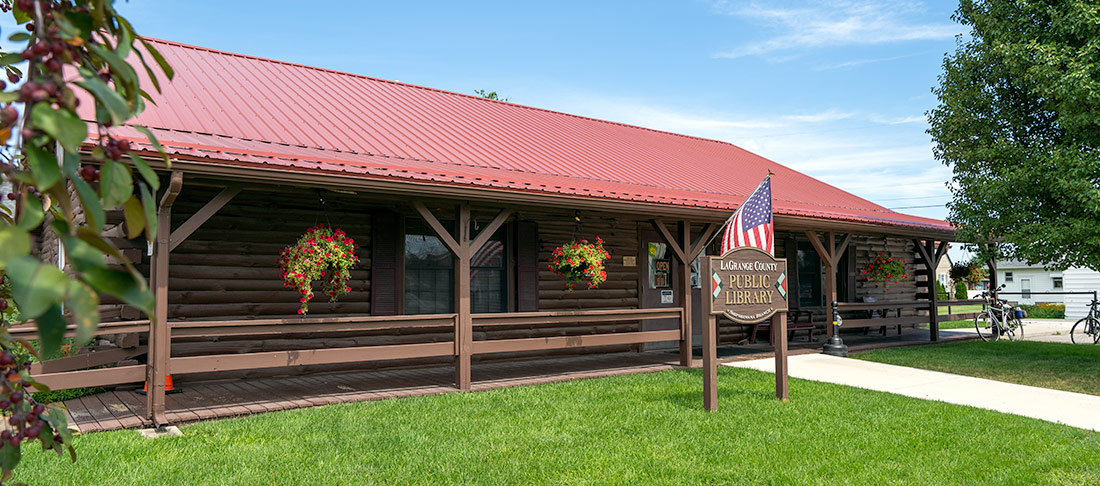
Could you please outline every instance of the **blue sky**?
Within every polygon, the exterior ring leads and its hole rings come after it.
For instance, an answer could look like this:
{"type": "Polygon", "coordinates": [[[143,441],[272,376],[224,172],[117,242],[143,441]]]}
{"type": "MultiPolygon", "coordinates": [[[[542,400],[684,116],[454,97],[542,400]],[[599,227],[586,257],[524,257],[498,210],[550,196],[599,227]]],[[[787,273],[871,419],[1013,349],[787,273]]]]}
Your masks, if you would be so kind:
{"type": "Polygon", "coordinates": [[[307,11],[299,2],[175,1],[136,0],[117,4],[142,35],[466,93],[479,89],[494,90],[516,103],[727,141],[888,207],[912,214],[944,219],[950,170],[933,159],[925,112],[937,104],[931,88],[936,85],[944,54],[954,49],[956,36],[966,31],[950,19],[957,3],[880,0],[856,1],[785,1],[751,2],[691,0],[674,1],[588,2],[318,2],[307,11]]]}

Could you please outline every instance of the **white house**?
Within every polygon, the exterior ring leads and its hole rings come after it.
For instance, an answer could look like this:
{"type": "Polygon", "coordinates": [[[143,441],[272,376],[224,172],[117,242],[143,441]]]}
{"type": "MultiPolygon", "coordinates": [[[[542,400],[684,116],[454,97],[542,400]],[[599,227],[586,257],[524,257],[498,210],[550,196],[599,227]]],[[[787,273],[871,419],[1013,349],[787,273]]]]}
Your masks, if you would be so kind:
{"type": "Polygon", "coordinates": [[[1024,304],[1035,304],[1040,302],[1059,303],[1066,304],[1066,319],[1079,319],[1087,314],[1093,295],[1089,294],[1055,294],[1045,295],[1041,292],[1091,292],[1100,291],[1100,272],[1084,268],[1071,268],[1064,270],[1053,269],[1049,270],[1040,265],[1031,265],[1016,261],[998,262],[998,282],[1005,284],[1006,298],[1024,304]]]}
{"type": "Polygon", "coordinates": [[[997,263],[997,281],[1005,285],[1003,292],[1008,294],[1004,298],[1024,304],[1033,305],[1039,302],[1064,303],[1064,296],[1059,294],[1046,295],[1042,292],[1065,292],[1064,271],[1057,269],[1048,270],[1041,265],[1032,265],[1018,261],[1003,261],[997,263]]]}
{"type": "MultiPolygon", "coordinates": [[[[1084,268],[1069,268],[1063,272],[1064,289],[1069,292],[1094,292],[1100,290],[1100,272],[1084,268]]],[[[1075,320],[1084,317],[1088,312],[1093,295],[1076,294],[1065,296],[1066,318],[1075,320]]]]}

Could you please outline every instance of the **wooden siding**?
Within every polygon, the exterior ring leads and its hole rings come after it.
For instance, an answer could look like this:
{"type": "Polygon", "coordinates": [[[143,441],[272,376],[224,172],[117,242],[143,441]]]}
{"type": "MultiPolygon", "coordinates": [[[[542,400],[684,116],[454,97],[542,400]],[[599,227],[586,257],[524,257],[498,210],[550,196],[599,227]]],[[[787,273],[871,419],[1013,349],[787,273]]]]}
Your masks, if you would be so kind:
{"type": "MultiPolygon", "coordinates": [[[[300,296],[295,290],[283,288],[277,257],[283,248],[294,243],[307,228],[319,224],[328,224],[342,229],[361,246],[358,252],[360,264],[351,270],[351,293],[341,296],[338,302],[330,304],[320,291],[310,303],[310,315],[335,314],[366,314],[370,312],[371,232],[371,207],[350,196],[328,192],[324,192],[325,203],[322,209],[316,192],[297,189],[273,189],[262,191],[244,191],[231,201],[171,253],[169,283],[169,320],[237,316],[271,316],[296,314],[300,296]]],[[[189,187],[185,186],[173,209],[173,228],[178,227],[219,192],[219,188],[189,187]]]]}

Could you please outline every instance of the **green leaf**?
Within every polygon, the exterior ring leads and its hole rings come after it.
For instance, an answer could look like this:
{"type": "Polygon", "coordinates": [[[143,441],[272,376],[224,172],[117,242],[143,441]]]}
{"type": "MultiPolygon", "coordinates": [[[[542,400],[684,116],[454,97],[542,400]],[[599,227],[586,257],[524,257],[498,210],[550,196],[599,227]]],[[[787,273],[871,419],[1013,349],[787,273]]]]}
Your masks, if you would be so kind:
{"type": "Polygon", "coordinates": [[[144,278],[136,269],[127,257],[116,247],[110,242],[105,239],[98,233],[86,228],[77,228],[77,237],[101,251],[102,253],[113,257],[127,269],[135,279],[144,285],[144,278]]]}
{"type": "Polygon", "coordinates": [[[71,178],[79,178],[78,172],[81,167],[81,162],[79,152],[63,150],[62,167],[65,173],[71,178]]]}
{"type": "Polygon", "coordinates": [[[20,95],[18,91],[6,91],[4,92],[0,92],[0,103],[9,103],[18,100],[20,95]]]}
{"type": "Polygon", "coordinates": [[[53,265],[41,263],[36,258],[26,255],[22,255],[8,260],[6,269],[8,276],[12,283],[12,296],[16,302],[22,316],[26,319],[34,319],[44,314],[50,307],[59,303],[65,294],[68,281],[66,275],[53,265]]]}
{"type": "Polygon", "coordinates": [[[13,8],[12,14],[15,19],[17,24],[22,24],[28,22],[32,20],[33,16],[17,8],[13,8]]]}
{"type": "Polygon", "coordinates": [[[154,46],[146,41],[144,38],[141,38],[141,42],[161,68],[170,81],[174,76],[174,70],[154,46]]]}
{"type": "Polygon", "coordinates": [[[88,43],[84,45],[92,52],[104,60],[108,65],[113,74],[113,78],[117,83],[121,83],[130,94],[126,99],[132,102],[136,95],[136,88],[138,84],[136,71],[121,57],[115,52],[101,45],[94,43],[88,43]]]}
{"type": "Polygon", "coordinates": [[[42,202],[38,197],[30,194],[25,194],[23,201],[23,212],[19,221],[18,226],[23,229],[29,231],[34,229],[41,225],[45,215],[42,202]]]}
{"type": "Polygon", "coordinates": [[[106,265],[103,253],[91,245],[77,237],[71,236],[66,236],[62,238],[67,260],[77,272],[83,272],[91,268],[98,268],[105,267],[106,265]]]}
{"type": "Polygon", "coordinates": [[[76,281],[70,282],[66,301],[67,305],[73,316],[76,326],[76,346],[82,346],[91,340],[95,329],[99,322],[98,306],[99,300],[97,292],[83,282],[76,281]]]}
{"type": "Polygon", "coordinates": [[[11,52],[0,55],[0,66],[5,66],[13,64],[17,64],[23,62],[20,54],[16,52],[11,52]]]}
{"type": "Polygon", "coordinates": [[[89,76],[85,76],[83,81],[78,81],[73,83],[83,88],[95,97],[110,113],[113,124],[117,125],[121,124],[130,117],[131,114],[126,100],[113,89],[96,76],[93,75],[89,76]]]}
{"type": "Polygon", "coordinates": [[[18,32],[13,34],[9,37],[9,41],[14,42],[23,42],[30,39],[30,34],[25,32],[18,32]]]}
{"type": "Polygon", "coordinates": [[[77,190],[78,196],[85,210],[85,215],[91,227],[97,232],[102,231],[106,219],[105,212],[95,191],[80,177],[71,177],[70,180],[77,190]]]}
{"type": "Polygon", "coordinates": [[[65,17],[73,26],[79,30],[82,39],[87,40],[91,38],[91,34],[94,29],[93,21],[90,15],[84,12],[80,12],[68,10],[69,11],[65,11],[65,17]]]}
{"type": "Polygon", "coordinates": [[[128,153],[129,157],[138,171],[154,190],[154,191],[159,190],[160,181],[154,170],[141,158],[132,153],[128,153]]]}
{"type": "Polygon", "coordinates": [[[18,445],[14,447],[6,442],[0,449],[0,467],[4,471],[11,471],[15,469],[19,463],[21,458],[21,449],[18,445]]]}
{"type": "Polygon", "coordinates": [[[166,166],[170,168],[171,167],[171,163],[165,151],[153,133],[146,127],[139,125],[129,125],[144,134],[161,156],[166,166]]]}
{"type": "Polygon", "coordinates": [[[153,293],[147,289],[143,282],[136,280],[132,274],[118,270],[107,268],[97,268],[81,273],[81,279],[97,290],[116,296],[127,304],[132,305],[149,314],[153,314],[154,300],[153,293]]]}
{"type": "Polygon", "coordinates": [[[31,249],[31,240],[30,235],[27,231],[17,227],[11,226],[0,226],[0,269],[4,268],[8,260],[20,256],[29,254],[31,249]]]}
{"type": "Polygon", "coordinates": [[[133,192],[133,183],[131,174],[127,165],[108,160],[104,162],[101,169],[99,189],[99,194],[102,199],[105,210],[115,209],[132,196],[133,192]]]}
{"type": "Polygon", "coordinates": [[[39,338],[39,351],[41,356],[52,356],[58,352],[62,343],[67,325],[62,313],[61,306],[58,302],[48,308],[46,312],[39,316],[36,320],[39,338]]]}
{"type": "Polygon", "coordinates": [[[158,225],[157,206],[152,194],[145,185],[141,184],[140,188],[143,208],[145,212],[146,224],[146,241],[151,242],[155,240],[158,229],[158,225]]]}
{"type": "Polygon", "coordinates": [[[58,140],[66,150],[76,152],[88,135],[88,130],[85,122],[81,120],[72,112],[67,109],[55,109],[45,103],[38,103],[33,106],[30,119],[33,125],[58,140]]]}
{"type": "Polygon", "coordinates": [[[123,204],[123,208],[126,225],[126,230],[127,238],[132,239],[140,235],[145,228],[146,223],[144,210],[138,196],[133,196],[123,204]]]}
{"type": "Polygon", "coordinates": [[[67,419],[64,410],[57,408],[50,408],[48,414],[51,425],[53,425],[56,433],[60,435],[64,443],[71,443],[73,438],[71,430],[68,429],[67,424],[67,419]]]}
{"type": "Polygon", "coordinates": [[[33,174],[37,186],[40,191],[45,191],[61,180],[61,174],[56,156],[50,151],[31,145],[25,145],[26,161],[33,174]]]}

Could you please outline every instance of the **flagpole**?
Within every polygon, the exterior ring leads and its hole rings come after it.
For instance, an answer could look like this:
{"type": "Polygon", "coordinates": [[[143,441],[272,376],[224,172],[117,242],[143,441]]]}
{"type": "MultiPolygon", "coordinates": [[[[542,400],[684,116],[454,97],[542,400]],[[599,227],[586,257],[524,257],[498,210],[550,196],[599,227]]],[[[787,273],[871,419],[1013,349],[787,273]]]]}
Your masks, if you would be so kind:
{"type": "MultiPolygon", "coordinates": [[[[719,227],[719,230],[712,235],[703,248],[709,246],[718,235],[724,233],[724,228],[729,225],[738,212],[748,199],[748,195],[745,202],[744,200],[733,213],[727,219],[723,225],[719,227]]],[[[768,174],[765,178],[754,190],[749,193],[750,196],[766,183],[774,173],[768,170],[768,174]]]]}

